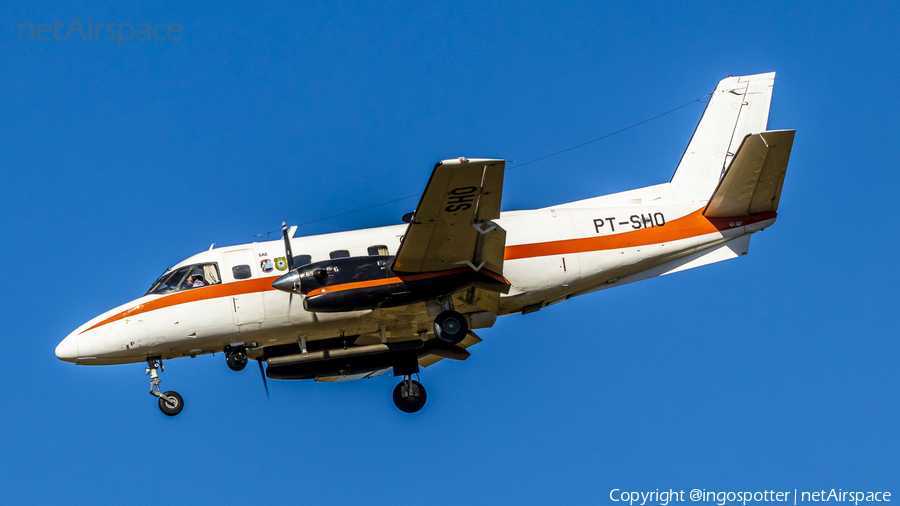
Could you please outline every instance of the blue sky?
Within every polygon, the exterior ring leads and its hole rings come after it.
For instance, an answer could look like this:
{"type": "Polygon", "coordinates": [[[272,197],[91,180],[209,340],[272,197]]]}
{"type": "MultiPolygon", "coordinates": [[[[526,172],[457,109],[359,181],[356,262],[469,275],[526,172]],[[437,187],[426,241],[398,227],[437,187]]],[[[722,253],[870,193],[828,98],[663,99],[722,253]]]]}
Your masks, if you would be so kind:
{"type": "MultiPolygon", "coordinates": [[[[898,7],[888,2],[702,3],[611,2],[245,3],[148,1],[130,3],[12,1],[1,4],[0,205],[6,283],[0,295],[4,315],[0,476],[5,502],[103,504],[153,500],[176,504],[257,500],[306,503],[603,503],[612,489],[805,490],[900,490],[898,337],[897,130],[898,7]],[[754,237],[748,257],[574,299],[530,315],[502,317],[464,363],[442,363],[423,372],[429,403],[416,417],[398,412],[389,398],[395,381],[386,377],[343,384],[271,381],[268,401],[254,367],[234,374],[219,356],[169,361],[162,384],[185,395],[186,410],[174,419],[158,413],[141,364],[91,368],[62,363],[52,353],[57,343],[81,322],[140,295],[165,268],[211,245],[249,242],[257,234],[421,192],[435,161],[455,156],[494,157],[525,162],[610,133],[702,97],[724,76],[778,71],[769,127],[798,129],[776,226],[754,237]],[[180,24],[179,40],[148,41],[18,40],[19,24],[70,23],[180,24]]],[[[704,107],[698,103],[609,139],[507,173],[503,209],[533,208],[668,181],[704,107]]],[[[303,226],[299,236],[391,224],[416,204],[410,200],[303,226]]]]}

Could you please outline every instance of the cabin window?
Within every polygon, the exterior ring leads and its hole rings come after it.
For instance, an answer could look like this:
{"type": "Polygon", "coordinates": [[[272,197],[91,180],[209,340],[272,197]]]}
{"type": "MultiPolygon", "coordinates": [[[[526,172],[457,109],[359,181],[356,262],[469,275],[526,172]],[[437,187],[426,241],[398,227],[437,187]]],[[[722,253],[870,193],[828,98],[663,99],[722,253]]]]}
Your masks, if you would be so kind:
{"type": "Polygon", "coordinates": [[[350,254],[348,250],[335,250],[337,251],[332,251],[330,254],[330,258],[333,259],[346,258],[350,257],[350,254]]]}
{"type": "Polygon", "coordinates": [[[293,257],[293,264],[295,268],[306,265],[312,263],[311,255],[298,255],[293,257]]]}
{"type": "Polygon", "coordinates": [[[220,284],[221,280],[218,269],[217,264],[213,263],[196,264],[168,270],[156,280],[146,294],[164,294],[176,291],[192,289],[211,285],[220,284]]]}
{"type": "Polygon", "coordinates": [[[234,279],[237,280],[247,279],[251,277],[252,273],[249,265],[237,265],[232,268],[232,271],[234,279]]]}
{"type": "Polygon", "coordinates": [[[369,256],[385,256],[389,254],[387,246],[383,245],[379,245],[375,246],[369,246],[368,251],[369,256]]]}

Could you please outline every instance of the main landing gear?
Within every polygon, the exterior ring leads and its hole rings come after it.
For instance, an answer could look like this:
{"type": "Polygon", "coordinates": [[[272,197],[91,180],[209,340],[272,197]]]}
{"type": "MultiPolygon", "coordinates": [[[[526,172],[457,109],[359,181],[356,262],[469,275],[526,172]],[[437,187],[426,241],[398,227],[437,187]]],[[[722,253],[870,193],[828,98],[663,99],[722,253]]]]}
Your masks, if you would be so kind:
{"type": "Polygon", "coordinates": [[[468,332],[468,324],[464,316],[455,311],[451,310],[440,313],[434,320],[434,332],[436,337],[441,341],[451,344],[457,344],[465,338],[468,332]]]}
{"type": "Polygon", "coordinates": [[[406,413],[415,413],[422,409],[426,401],[426,390],[419,382],[411,379],[411,375],[406,375],[405,379],[396,386],[393,392],[393,400],[398,409],[406,413]]]}
{"type": "Polygon", "coordinates": [[[435,336],[441,341],[450,344],[457,344],[463,340],[467,335],[469,330],[467,321],[464,316],[454,310],[452,298],[451,295],[437,299],[442,308],[442,312],[438,314],[434,321],[433,325],[435,336]]]}
{"type": "MultiPolygon", "coordinates": [[[[418,371],[418,361],[413,359],[413,363],[402,366],[398,363],[394,367],[394,375],[403,375],[405,379],[396,386],[393,392],[393,400],[398,409],[406,413],[414,413],[420,411],[425,404],[427,396],[425,388],[418,381],[412,380],[412,374],[418,371]]],[[[437,339],[441,342],[454,345],[460,343],[468,334],[469,329],[468,322],[464,316],[454,310],[452,299],[449,295],[438,299],[442,310],[434,320],[434,332],[437,339]]]]}
{"type": "Polygon", "coordinates": [[[160,359],[151,358],[147,360],[148,366],[145,371],[151,378],[150,394],[158,398],[158,405],[162,413],[168,416],[174,416],[180,413],[184,406],[183,398],[176,391],[171,391],[161,392],[159,385],[161,381],[156,370],[165,371],[160,359]]]}
{"type": "Polygon", "coordinates": [[[227,366],[233,371],[240,371],[244,369],[248,362],[247,350],[245,346],[241,345],[242,346],[226,346],[224,350],[227,366]]]}

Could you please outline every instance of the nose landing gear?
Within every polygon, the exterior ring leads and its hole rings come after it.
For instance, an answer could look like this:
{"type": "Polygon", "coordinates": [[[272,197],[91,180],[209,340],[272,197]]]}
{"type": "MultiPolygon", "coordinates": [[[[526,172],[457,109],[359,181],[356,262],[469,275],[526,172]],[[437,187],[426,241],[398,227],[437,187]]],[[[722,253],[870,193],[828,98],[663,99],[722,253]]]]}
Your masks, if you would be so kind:
{"type": "Polygon", "coordinates": [[[406,379],[400,382],[395,388],[393,392],[393,400],[398,409],[406,413],[414,413],[422,409],[426,401],[426,392],[424,387],[417,381],[411,379],[411,375],[406,375],[406,379]]]}
{"type": "Polygon", "coordinates": [[[245,346],[238,346],[234,347],[230,346],[226,346],[224,350],[228,367],[233,371],[240,371],[244,369],[248,362],[247,351],[245,346]]]}
{"type": "Polygon", "coordinates": [[[151,378],[150,394],[158,398],[158,406],[162,413],[168,416],[174,416],[180,413],[184,406],[183,398],[176,391],[171,391],[161,392],[159,385],[161,381],[156,370],[165,371],[160,359],[147,359],[148,367],[144,370],[151,378]]]}

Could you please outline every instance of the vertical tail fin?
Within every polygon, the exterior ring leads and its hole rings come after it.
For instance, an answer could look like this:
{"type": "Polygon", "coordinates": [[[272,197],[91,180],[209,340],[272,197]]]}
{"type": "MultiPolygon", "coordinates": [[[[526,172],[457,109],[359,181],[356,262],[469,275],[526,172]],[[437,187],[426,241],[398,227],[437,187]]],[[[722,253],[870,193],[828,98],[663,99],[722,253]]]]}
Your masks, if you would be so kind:
{"type": "Polygon", "coordinates": [[[719,82],[708,103],[671,181],[672,190],[676,199],[680,201],[708,201],[717,186],[720,178],[746,135],[766,131],[775,72],[748,76],[729,77],[719,82]]]}

